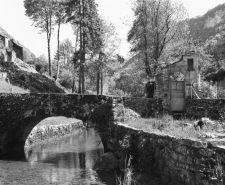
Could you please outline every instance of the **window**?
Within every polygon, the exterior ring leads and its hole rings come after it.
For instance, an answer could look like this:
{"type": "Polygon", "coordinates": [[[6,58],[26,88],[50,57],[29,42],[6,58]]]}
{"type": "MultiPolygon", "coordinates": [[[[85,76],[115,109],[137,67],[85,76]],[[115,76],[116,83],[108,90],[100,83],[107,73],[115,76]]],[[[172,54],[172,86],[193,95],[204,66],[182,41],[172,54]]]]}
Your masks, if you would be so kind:
{"type": "Polygon", "coordinates": [[[187,59],[187,70],[189,71],[193,71],[194,69],[194,63],[193,59],[187,59]]]}

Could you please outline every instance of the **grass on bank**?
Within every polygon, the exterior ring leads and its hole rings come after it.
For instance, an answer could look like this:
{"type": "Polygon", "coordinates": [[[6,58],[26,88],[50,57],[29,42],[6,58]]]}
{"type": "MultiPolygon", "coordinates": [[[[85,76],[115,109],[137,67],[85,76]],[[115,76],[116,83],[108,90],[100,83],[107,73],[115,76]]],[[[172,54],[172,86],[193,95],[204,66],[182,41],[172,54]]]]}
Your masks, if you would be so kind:
{"type": "Polygon", "coordinates": [[[164,135],[169,135],[174,136],[178,138],[182,138],[186,139],[191,138],[195,139],[196,138],[200,139],[208,137],[212,137],[207,133],[215,134],[216,133],[220,133],[225,129],[224,125],[218,122],[214,122],[214,124],[207,125],[207,129],[205,126],[202,130],[196,129],[195,130],[194,124],[197,120],[191,120],[185,119],[177,120],[173,119],[173,117],[169,115],[166,115],[161,118],[150,118],[146,119],[142,118],[139,118],[135,120],[128,120],[123,123],[127,125],[129,125],[128,126],[143,130],[147,132],[149,132],[164,135]]]}

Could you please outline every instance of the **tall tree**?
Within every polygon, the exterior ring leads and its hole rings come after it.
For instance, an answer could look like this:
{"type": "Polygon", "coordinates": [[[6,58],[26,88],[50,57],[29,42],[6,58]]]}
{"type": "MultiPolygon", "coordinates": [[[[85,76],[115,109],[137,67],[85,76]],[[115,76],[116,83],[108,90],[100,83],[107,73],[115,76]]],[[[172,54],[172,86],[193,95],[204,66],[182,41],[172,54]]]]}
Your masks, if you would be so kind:
{"type": "Polygon", "coordinates": [[[49,74],[51,77],[52,73],[52,68],[50,46],[51,37],[53,29],[54,24],[54,20],[55,2],[52,0],[24,0],[24,6],[26,11],[26,15],[32,20],[35,27],[40,28],[41,32],[46,32],[47,36],[48,54],[49,70],[49,74]]]}
{"type": "Polygon", "coordinates": [[[63,65],[65,65],[69,62],[70,62],[74,53],[74,48],[73,50],[72,42],[71,40],[67,38],[68,39],[66,39],[59,43],[59,46],[54,58],[56,61],[58,58],[58,54],[59,56],[59,58],[63,61],[63,65]]]}
{"type": "Polygon", "coordinates": [[[95,48],[96,43],[95,42],[95,37],[97,33],[97,30],[99,30],[98,19],[97,6],[94,0],[69,0],[69,1],[65,3],[66,10],[67,14],[67,20],[77,27],[77,34],[80,36],[78,37],[79,43],[79,56],[77,50],[75,54],[79,57],[79,64],[80,68],[79,73],[79,87],[78,92],[80,93],[84,93],[85,91],[85,80],[84,76],[85,68],[86,55],[95,48]]]}
{"type": "Polygon", "coordinates": [[[57,46],[58,50],[57,48],[58,52],[57,61],[57,67],[56,80],[58,79],[59,71],[59,67],[60,55],[59,51],[60,47],[59,49],[60,45],[60,30],[61,24],[63,24],[65,20],[65,9],[63,5],[62,0],[55,0],[55,12],[56,22],[55,22],[58,27],[57,36],[57,42],[58,48],[57,46]]]}
{"type": "Polygon", "coordinates": [[[160,65],[160,59],[163,54],[165,49],[167,45],[178,37],[180,32],[179,31],[186,12],[182,4],[174,3],[170,0],[136,0],[134,6],[134,12],[135,18],[132,26],[128,34],[128,41],[131,43],[132,47],[131,51],[138,55],[143,59],[147,75],[152,79],[157,69],[160,65]]]}

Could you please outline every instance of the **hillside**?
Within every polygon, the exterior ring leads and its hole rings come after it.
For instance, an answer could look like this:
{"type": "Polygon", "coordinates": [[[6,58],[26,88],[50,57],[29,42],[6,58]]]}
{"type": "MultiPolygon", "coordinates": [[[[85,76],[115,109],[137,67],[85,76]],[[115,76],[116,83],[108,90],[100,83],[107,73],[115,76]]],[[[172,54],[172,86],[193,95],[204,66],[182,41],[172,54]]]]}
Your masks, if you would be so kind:
{"type": "Polygon", "coordinates": [[[12,90],[12,92],[17,93],[26,93],[30,92],[35,93],[63,93],[65,92],[61,86],[55,82],[55,80],[43,75],[42,75],[35,71],[35,69],[29,65],[18,59],[17,63],[9,62],[1,63],[0,66],[0,72],[4,72],[7,73],[7,77],[9,78],[10,84],[3,80],[1,80],[0,85],[0,92],[10,92],[10,87],[12,90]]]}
{"type": "Polygon", "coordinates": [[[220,28],[223,24],[222,18],[225,16],[225,3],[220,5],[219,5],[212,9],[202,16],[197,17],[189,20],[189,24],[191,33],[191,35],[195,41],[195,39],[201,39],[203,42],[212,36],[214,36],[218,33],[219,33],[220,28]]]}
{"type": "MultiPolygon", "coordinates": [[[[17,59],[17,54],[13,54],[13,50],[11,60],[4,61],[0,61],[0,93],[6,93],[10,92],[17,93],[30,93],[28,92],[37,93],[65,93],[65,90],[59,85],[61,84],[56,83],[54,79],[44,75],[42,75],[36,71],[33,67],[25,62],[24,61],[29,61],[33,59],[35,59],[35,55],[28,49],[21,44],[9,34],[4,29],[0,27],[0,33],[1,35],[10,39],[14,39],[12,41],[23,48],[24,62],[18,58],[17,59]],[[1,77],[1,74],[7,74],[6,77],[1,77]]],[[[1,50],[1,54],[8,53],[8,50],[7,50],[5,45],[1,45],[0,52],[1,50]]],[[[8,59],[9,55],[7,54],[8,55],[3,55],[3,57],[7,56],[8,59]]]]}

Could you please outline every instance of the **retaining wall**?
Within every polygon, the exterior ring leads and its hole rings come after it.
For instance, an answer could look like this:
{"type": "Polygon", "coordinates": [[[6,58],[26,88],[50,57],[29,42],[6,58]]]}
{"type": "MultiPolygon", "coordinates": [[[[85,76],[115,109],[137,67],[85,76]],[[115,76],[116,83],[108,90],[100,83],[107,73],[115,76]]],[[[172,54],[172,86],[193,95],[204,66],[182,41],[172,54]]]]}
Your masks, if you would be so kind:
{"type": "Polygon", "coordinates": [[[219,120],[217,119],[225,118],[225,99],[187,99],[186,101],[186,105],[185,116],[189,118],[193,118],[197,119],[203,117],[210,117],[208,118],[219,120]]]}
{"type": "Polygon", "coordinates": [[[178,139],[172,136],[154,134],[135,129],[122,124],[118,124],[115,129],[115,138],[108,139],[107,146],[110,150],[114,151],[120,159],[125,158],[124,155],[132,155],[133,166],[138,169],[142,173],[149,173],[153,171],[160,176],[163,181],[166,185],[222,185],[224,171],[219,168],[225,164],[225,148],[217,146],[213,146],[211,143],[207,142],[198,141],[190,139],[178,139]]]}
{"type": "Polygon", "coordinates": [[[38,144],[42,144],[46,142],[50,142],[61,138],[62,137],[67,136],[74,133],[74,132],[83,130],[85,128],[82,121],[80,120],[74,121],[76,122],[65,124],[52,125],[42,126],[38,126],[33,129],[27,139],[25,144],[25,148],[29,148],[38,144]]]}

